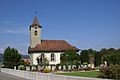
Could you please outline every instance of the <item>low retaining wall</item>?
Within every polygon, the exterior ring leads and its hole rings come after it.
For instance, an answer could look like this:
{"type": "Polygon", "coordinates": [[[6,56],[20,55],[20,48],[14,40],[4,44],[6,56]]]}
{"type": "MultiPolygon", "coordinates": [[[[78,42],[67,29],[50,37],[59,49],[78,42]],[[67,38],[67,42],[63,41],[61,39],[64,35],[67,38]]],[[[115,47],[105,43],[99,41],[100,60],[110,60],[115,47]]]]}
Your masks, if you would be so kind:
{"type": "Polygon", "coordinates": [[[1,68],[1,72],[2,72],[13,75],[24,78],[32,80],[102,80],[104,79],[95,78],[91,78],[79,77],[71,76],[57,75],[49,73],[44,73],[36,72],[26,71],[18,70],[3,68],[1,68]]]}

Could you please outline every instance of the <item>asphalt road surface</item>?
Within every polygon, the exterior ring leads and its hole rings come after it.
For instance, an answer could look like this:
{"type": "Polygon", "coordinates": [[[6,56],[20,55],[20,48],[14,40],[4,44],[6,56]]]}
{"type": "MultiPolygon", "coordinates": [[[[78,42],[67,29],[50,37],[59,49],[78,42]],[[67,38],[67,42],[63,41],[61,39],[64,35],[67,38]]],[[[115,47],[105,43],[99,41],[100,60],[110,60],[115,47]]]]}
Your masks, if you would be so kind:
{"type": "Polygon", "coordinates": [[[11,75],[1,72],[0,73],[0,80],[28,80],[30,79],[26,79],[19,77],[11,75]]]}

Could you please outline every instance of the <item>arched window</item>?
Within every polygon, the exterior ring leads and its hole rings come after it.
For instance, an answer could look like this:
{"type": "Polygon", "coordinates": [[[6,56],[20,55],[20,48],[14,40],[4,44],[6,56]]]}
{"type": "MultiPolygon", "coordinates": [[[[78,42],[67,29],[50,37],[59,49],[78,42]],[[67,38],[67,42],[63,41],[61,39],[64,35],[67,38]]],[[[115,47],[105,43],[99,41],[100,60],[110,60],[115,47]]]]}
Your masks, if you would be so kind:
{"type": "Polygon", "coordinates": [[[51,57],[51,61],[55,61],[55,56],[52,52],[51,57]]]}
{"type": "Polygon", "coordinates": [[[42,52],[41,57],[42,61],[43,60],[45,56],[44,55],[42,52]]]}
{"type": "Polygon", "coordinates": [[[40,64],[43,64],[44,62],[45,55],[42,53],[40,56],[40,64]]]}
{"type": "Polygon", "coordinates": [[[37,26],[35,26],[35,29],[37,29],[37,26]]]}
{"type": "Polygon", "coordinates": [[[37,36],[37,31],[35,29],[34,35],[37,36]]]}

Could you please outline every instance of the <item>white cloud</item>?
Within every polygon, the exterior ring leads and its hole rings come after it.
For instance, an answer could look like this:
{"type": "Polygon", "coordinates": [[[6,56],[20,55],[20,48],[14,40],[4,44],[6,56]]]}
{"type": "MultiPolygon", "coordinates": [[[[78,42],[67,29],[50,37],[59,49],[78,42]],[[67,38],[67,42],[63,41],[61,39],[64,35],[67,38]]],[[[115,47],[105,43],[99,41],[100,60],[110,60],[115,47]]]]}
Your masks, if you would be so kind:
{"type": "Polygon", "coordinates": [[[10,46],[12,45],[8,43],[6,44],[0,43],[1,47],[0,45],[0,53],[4,53],[4,50],[9,46],[10,46]]]}
{"type": "Polygon", "coordinates": [[[12,23],[14,22],[9,21],[0,21],[0,33],[4,33],[15,34],[28,34],[29,32],[29,31],[28,27],[20,26],[21,25],[16,26],[16,25],[12,23]]]}
{"type": "Polygon", "coordinates": [[[7,29],[6,32],[7,33],[14,33],[12,34],[20,33],[18,31],[14,31],[14,30],[7,29]]]}
{"type": "Polygon", "coordinates": [[[3,53],[4,51],[4,49],[2,48],[0,48],[0,53],[3,53]]]}
{"type": "Polygon", "coordinates": [[[3,29],[5,30],[1,30],[0,33],[4,33],[15,34],[27,34],[25,35],[29,34],[29,31],[24,29],[3,29]]]}
{"type": "MultiPolygon", "coordinates": [[[[16,48],[19,52],[19,53],[23,54],[27,54],[28,52],[29,43],[16,44],[12,44],[6,43],[8,44],[2,44],[2,46],[0,46],[0,53],[4,53],[4,50],[9,46],[12,48],[16,48]]],[[[1,44],[0,43],[0,45],[1,45],[1,44]]]]}

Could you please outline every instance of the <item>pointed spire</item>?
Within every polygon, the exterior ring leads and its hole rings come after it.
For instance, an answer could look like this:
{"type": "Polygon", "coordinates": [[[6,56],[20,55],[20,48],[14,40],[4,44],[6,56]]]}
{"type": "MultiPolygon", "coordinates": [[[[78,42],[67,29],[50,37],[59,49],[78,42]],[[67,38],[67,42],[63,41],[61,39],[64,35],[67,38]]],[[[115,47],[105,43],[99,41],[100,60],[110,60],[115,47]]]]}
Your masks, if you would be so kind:
{"type": "Polygon", "coordinates": [[[40,25],[36,16],[35,15],[32,25],[40,25]]]}
{"type": "Polygon", "coordinates": [[[32,24],[30,27],[39,26],[41,28],[42,27],[39,23],[37,17],[38,16],[35,16],[32,24]]]}
{"type": "Polygon", "coordinates": [[[35,15],[32,25],[30,25],[30,28],[36,26],[38,26],[39,28],[43,28],[42,27],[39,23],[36,15],[37,13],[35,10],[35,15]]]}

